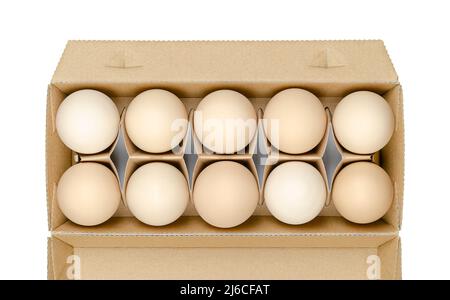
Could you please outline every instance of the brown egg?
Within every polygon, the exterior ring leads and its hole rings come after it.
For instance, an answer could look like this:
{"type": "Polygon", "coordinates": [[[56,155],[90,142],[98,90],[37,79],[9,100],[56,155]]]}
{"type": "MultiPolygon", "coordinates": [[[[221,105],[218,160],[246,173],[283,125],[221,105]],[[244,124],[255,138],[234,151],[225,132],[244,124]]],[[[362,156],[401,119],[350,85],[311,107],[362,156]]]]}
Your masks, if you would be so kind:
{"type": "Polygon", "coordinates": [[[111,218],[116,211],[121,201],[121,194],[118,181],[113,172],[104,165],[97,163],[86,162],[77,164],[71,167],[63,174],[58,183],[56,195],[59,207],[64,215],[71,221],[80,225],[88,226],[92,226],[100,224],[111,218]]]}
{"type": "Polygon", "coordinates": [[[90,154],[101,152],[110,146],[115,140],[118,134],[120,118],[119,112],[113,101],[106,95],[98,91],[89,89],[83,89],[75,92],[67,96],[58,108],[55,122],[58,135],[64,144],[72,150],[79,153],[90,154]]]}
{"type": "Polygon", "coordinates": [[[333,114],[333,126],[336,137],[340,144],[349,151],[360,154],[368,154],[377,152],[387,144],[393,135],[395,125],[395,121],[393,112],[386,100],[378,94],[368,91],[359,91],[350,94],[343,98],[338,104],[333,114]]]}
{"type": "Polygon", "coordinates": [[[313,94],[308,91],[297,88],[290,88],[277,93],[268,103],[264,111],[264,130],[267,137],[271,144],[282,152],[293,154],[298,154],[308,152],[318,145],[324,136],[327,124],[327,119],[325,110],[320,100],[313,94]]]}
{"type": "Polygon", "coordinates": [[[194,130],[196,135],[199,140],[207,149],[219,154],[230,154],[243,151],[255,136],[257,127],[257,117],[256,112],[252,104],[244,95],[232,90],[219,90],[211,93],[204,97],[197,107],[194,116],[194,130]]]}
{"type": "Polygon", "coordinates": [[[364,224],[373,222],[383,217],[391,206],[394,195],[394,191],[393,184],[388,174],[379,166],[370,162],[358,162],[350,164],[341,170],[336,177],[333,183],[332,192],[332,200],[337,210],[343,217],[352,222],[357,223],[364,224]]]}
{"type": "Polygon", "coordinates": [[[304,224],[314,219],[322,210],[325,204],[327,195],[327,190],[324,179],[319,171],[311,165],[305,162],[295,161],[291,161],[283,163],[270,172],[265,184],[264,192],[265,204],[273,216],[282,222],[294,225],[304,224]]]}
{"type": "Polygon", "coordinates": [[[208,223],[216,227],[227,228],[234,227],[246,221],[253,213],[258,203],[259,197],[259,192],[257,182],[253,174],[245,167],[237,162],[227,161],[221,161],[212,164],[205,168],[199,175],[195,182],[193,194],[193,199],[195,207],[199,215],[208,223]]]}
{"type": "Polygon", "coordinates": [[[127,133],[133,144],[142,150],[151,153],[161,153],[169,151],[178,146],[186,134],[187,128],[188,117],[185,106],[179,98],[171,92],[160,89],[152,89],[143,92],[136,96],[130,103],[127,109],[125,117],[125,126],[127,133]]]}
{"type": "Polygon", "coordinates": [[[168,225],[178,219],[183,213],[189,201],[189,189],[187,181],[183,174],[175,167],[167,163],[157,162],[151,162],[140,167],[133,173],[128,182],[126,192],[126,197],[127,207],[134,216],[142,222],[149,225],[158,226],[168,225]]]}

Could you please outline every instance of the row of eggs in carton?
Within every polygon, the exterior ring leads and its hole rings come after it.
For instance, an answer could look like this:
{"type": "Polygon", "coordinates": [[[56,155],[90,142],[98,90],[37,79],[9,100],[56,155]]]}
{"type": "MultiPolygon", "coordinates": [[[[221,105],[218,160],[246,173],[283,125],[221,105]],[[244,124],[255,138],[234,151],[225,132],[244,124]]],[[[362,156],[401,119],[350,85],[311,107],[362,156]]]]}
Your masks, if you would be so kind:
{"type": "MultiPolygon", "coordinates": [[[[197,177],[193,187],[192,197],[196,211],[206,222],[216,227],[227,228],[240,225],[252,215],[258,205],[259,191],[255,176],[244,166],[234,161],[218,161],[206,167],[197,177]]],[[[270,144],[282,152],[293,154],[305,153],[315,148],[324,137],[327,125],[327,115],[322,103],[314,94],[300,88],[291,88],[282,91],[273,96],[264,108],[263,126],[264,132],[270,144]]],[[[195,135],[205,149],[217,154],[232,154],[243,150],[257,133],[257,115],[251,102],[242,94],[232,90],[218,90],[209,94],[201,100],[194,112],[193,125],[195,135]]],[[[120,121],[120,114],[114,102],[106,94],[93,90],[81,90],[68,95],[59,107],[56,116],[56,129],[63,143],[73,151],[83,154],[95,154],[107,149],[117,137],[120,121]]],[[[171,92],[159,88],[142,92],[132,100],[125,111],[124,122],[126,132],[134,146],[148,153],[164,153],[176,148],[187,133],[188,114],[182,101],[171,92]]],[[[182,215],[189,202],[189,189],[187,179],[175,166],[162,162],[152,162],[139,167],[129,178],[125,193],[126,204],[131,213],[142,222],[154,226],[162,226],[172,223],[182,215]]],[[[114,215],[122,198],[117,178],[111,170],[98,163],[90,162],[76,164],[68,169],[59,180],[56,196],[59,206],[66,217],[77,224],[88,226],[100,225],[114,215]]],[[[264,186],[264,200],[269,211],[276,219],[288,224],[299,225],[309,222],[319,214],[325,205],[327,190],[324,179],[318,170],[306,162],[291,161],[280,164],[271,171],[264,186]]],[[[394,130],[394,115],[384,98],[375,93],[367,91],[358,91],[348,95],[340,101],[334,111],[332,121],[335,137],[346,150],[358,154],[369,154],[377,152],[389,142],[394,130]]],[[[389,175],[379,166],[370,162],[357,162],[348,165],[339,172],[333,183],[331,198],[340,215],[352,222],[363,224],[374,222],[383,216],[391,206],[394,191],[389,175]]]]}

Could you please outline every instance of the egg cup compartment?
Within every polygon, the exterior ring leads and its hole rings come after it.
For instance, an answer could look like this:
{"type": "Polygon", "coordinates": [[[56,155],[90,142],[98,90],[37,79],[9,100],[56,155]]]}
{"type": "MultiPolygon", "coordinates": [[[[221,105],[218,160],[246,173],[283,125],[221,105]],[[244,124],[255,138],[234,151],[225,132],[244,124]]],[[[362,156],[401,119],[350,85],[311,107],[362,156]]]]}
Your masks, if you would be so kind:
{"type": "MultiPolygon", "coordinates": [[[[119,130],[117,137],[111,146],[104,151],[99,153],[93,154],[84,154],[74,153],[74,163],[87,162],[94,162],[101,163],[108,166],[113,172],[117,178],[121,189],[122,199],[121,207],[124,203],[124,194],[122,188],[121,179],[121,175],[118,169],[117,160],[113,157],[115,152],[120,145],[119,143],[122,141],[122,127],[124,115],[124,109],[121,114],[119,130]]],[[[128,158],[120,158],[121,161],[128,158]]]]}
{"type": "MultiPolygon", "coordinates": [[[[48,245],[48,278],[53,279],[73,279],[73,266],[68,261],[72,254],[81,259],[81,278],[181,279],[261,279],[334,278],[365,279],[368,275],[368,258],[378,257],[383,262],[378,278],[391,279],[401,278],[400,240],[399,235],[402,207],[404,150],[402,96],[400,85],[383,43],[379,41],[221,42],[187,42],[73,41],[68,43],[48,90],[46,138],[47,184],[49,227],[51,234],[48,245]],[[353,91],[368,90],[383,95],[393,110],[396,121],[395,131],[389,143],[370,159],[377,162],[389,175],[394,183],[395,195],[392,207],[382,219],[366,225],[354,224],[331,212],[332,203],[319,216],[310,222],[299,226],[288,225],[278,221],[260,206],[248,221],[234,228],[222,229],[211,226],[202,220],[193,209],[173,223],[162,227],[148,226],[128,214],[125,208],[105,223],[92,227],[79,226],[67,220],[59,209],[55,197],[56,185],[63,173],[74,163],[72,151],[65,146],[57,136],[54,124],[56,110],[66,95],[84,88],[96,89],[110,95],[121,112],[139,92],[154,88],[161,88],[175,93],[190,111],[210,92],[221,89],[233,89],[247,96],[258,113],[275,93],[291,87],[301,87],[317,95],[324,105],[332,111],[340,99],[353,91]]],[[[127,177],[140,165],[153,160],[163,161],[185,166],[191,182],[207,164],[228,158],[246,164],[257,177],[265,172],[258,166],[260,159],[269,156],[264,150],[264,136],[257,135],[255,151],[225,157],[203,153],[190,153],[194,140],[186,139],[184,154],[154,157],[128,148],[127,177]],[[186,158],[190,155],[194,162],[188,164],[186,158]]],[[[299,159],[315,164],[322,174],[326,166],[321,153],[308,153],[299,159]]],[[[353,158],[343,154],[348,162],[353,158]]],[[[188,135],[194,136],[192,129],[188,135]]]]}
{"type": "Polygon", "coordinates": [[[188,122],[188,129],[184,137],[178,146],[171,150],[163,153],[151,153],[143,151],[133,144],[127,133],[125,125],[122,126],[123,137],[124,145],[127,152],[128,158],[124,173],[124,191],[129,178],[137,168],[137,167],[149,162],[155,161],[166,162],[175,166],[183,173],[188,181],[189,183],[189,175],[184,159],[185,152],[190,139],[191,126],[188,122]]]}

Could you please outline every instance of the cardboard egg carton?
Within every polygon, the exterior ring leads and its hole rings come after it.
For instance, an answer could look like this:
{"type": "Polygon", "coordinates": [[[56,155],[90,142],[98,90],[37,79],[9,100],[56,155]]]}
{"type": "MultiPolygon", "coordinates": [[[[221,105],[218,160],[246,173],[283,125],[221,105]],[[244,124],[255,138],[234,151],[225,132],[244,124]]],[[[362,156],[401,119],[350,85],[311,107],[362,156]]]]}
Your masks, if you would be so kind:
{"type": "Polygon", "coordinates": [[[54,279],[293,279],[401,279],[401,257],[399,231],[401,226],[403,193],[404,137],[401,87],[382,40],[358,41],[203,41],[69,41],[48,89],[46,143],[48,217],[50,236],[48,243],[48,279],[54,279]],[[277,153],[278,161],[299,160],[309,162],[321,172],[330,192],[334,177],[343,166],[354,161],[364,160],[376,162],[388,172],[394,184],[395,195],[392,207],[380,221],[364,225],[354,224],[342,218],[329,201],[319,217],[304,225],[294,226],[278,222],[265,208],[262,190],[266,178],[276,164],[261,166],[261,159],[273,159],[273,150],[263,133],[259,121],[259,133],[242,154],[216,155],[203,151],[190,126],[187,135],[175,152],[156,154],[145,153],[132,144],[123,125],[123,116],[129,102],[142,91],[154,88],[166,89],[176,94],[186,106],[192,122],[192,112],[200,100],[210,92],[221,89],[233,89],[247,96],[253,104],[261,121],[265,105],[276,92],[293,87],[303,88],[317,95],[327,110],[329,123],[326,136],[312,152],[299,155],[277,153]],[[67,220],[58,207],[55,196],[59,178],[73,164],[86,161],[96,161],[110,167],[118,177],[123,192],[130,176],[139,166],[152,161],[168,162],[180,169],[192,187],[196,177],[209,164],[224,159],[238,161],[252,171],[260,184],[261,202],[253,216],[242,225],[228,229],[215,228],[204,222],[197,214],[191,201],[185,213],[178,221],[163,227],[148,226],[134,218],[127,209],[125,199],[114,217],[105,223],[94,227],[79,226],[67,220]],[[84,88],[96,89],[109,95],[122,112],[122,126],[116,142],[103,153],[92,155],[76,155],[63,144],[56,133],[55,116],[59,105],[68,94],[84,88]],[[346,95],[357,90],[369,90],[382,95],[393,109],[396,121],[394,134],[388,145],[374,155],[359,156],[348,152],[336,142],[332,133],[331,116],[336,104],[346,95]]]}

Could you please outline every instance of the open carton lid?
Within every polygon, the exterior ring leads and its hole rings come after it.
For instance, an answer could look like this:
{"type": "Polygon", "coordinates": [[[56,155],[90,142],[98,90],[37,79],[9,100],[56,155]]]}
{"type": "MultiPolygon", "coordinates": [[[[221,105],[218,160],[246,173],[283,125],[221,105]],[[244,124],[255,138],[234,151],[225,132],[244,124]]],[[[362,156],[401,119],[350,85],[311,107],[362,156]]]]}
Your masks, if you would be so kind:
{"type": "MultiPolygon", "coordinates": [[[[301,85],[314,91],[314,84],[321,83],[346,84],[351,83],[366,86],[373,84],[392,86],[398,83],[398,78],[382,40],[348,40],[344,41],[185,41],[69,41],[51,82],[62,90],[70,89],[75,90],[87,84],[92,88],[108,89],[115,93],[134,93],[146,84],[171,87],[172,83],[199,83],[195,89],[182,91],[188,96],[207,90],[208,82],[238,85],[242,83],[246,86],[250,83],[272,83],[280,86],[301,85]],[[121,85],[119,90],[114,87],[113,83],[121,85]],[[134,85],[126,87],[130,82],[134,85]]],[[[258,96],[259,91],[253,91],[254,95],[246,96],[258,96]]],[[[262,87],[261,94],[266,91],[262,87]]]]}

